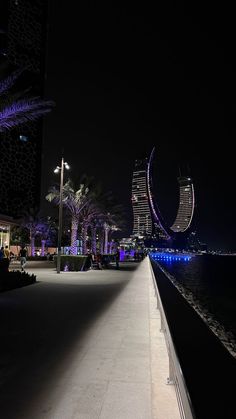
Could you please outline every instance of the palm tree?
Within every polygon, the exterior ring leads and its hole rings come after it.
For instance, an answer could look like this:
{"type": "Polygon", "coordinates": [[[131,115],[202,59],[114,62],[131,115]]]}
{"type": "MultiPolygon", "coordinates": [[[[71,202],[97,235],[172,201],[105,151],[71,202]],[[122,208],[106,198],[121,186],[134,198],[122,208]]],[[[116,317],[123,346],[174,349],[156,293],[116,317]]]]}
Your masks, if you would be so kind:
{"type": "Polygon", "coordinates": [[[100,253],[105,254],[110,253],[111,249],[109,243],[111,236],[114,231],[121,230],[124,226],[124,220],[123,207],[115,203],[110,193],[99,197],[99,200],[97,201],[96,214],[92,219],[90,224],[91,232],[91,236],[92,250],[94,254],[96,254],[97,240],[97,232],[99,236],[100,253]]]}
{"type": "Polygon", "coordinates": [[[82,253],[84,254],[88,253],[86,251],[86,245],[88,230],[90,226],[90,228],[95,225],[94,224],[94,220],[96,220],[99,216],[101,214],[101,210],[99,206],[99,202],[95,201],[94,196],[83,209],[80,214],[81,218],[81,223],[82,249],[82,253]]]}
{"type": "Polygon", "coordinates": [[[104,195],[102,191],[101,184],[99,183],[95,183],[91,177],[90,182],[90,186],[89,197],[90,199],[88,203],[81,212],[81,226],[82,246],[82,250],[84,255],[86,252],[86,244],[88,229],[90,229],[91,233],[91,244],[93,253],[96,254],[96,243],[97,229],[102,226],[103,214],[104,213],[103,206],[104,195]]]}
{"type": "Polygon", "coordinates": [[[111,193],[107,193],[109,194],[104,195],[103,203],[102,232],[102,239],[101,237],[102,246],[101,251],[105,254],[109,253],[108,252],[109,239],[114,231],[121,230],[124,226],[124,211],[122,205],[116,203],[111,193]]]}
{"type": "MultiPolygon", "coordinates": [[[[4,80],[0,81],[0,100],[1,98],[0,107],[0,133],[12,129],[17,126],[28,122],[33,121],[39,118],[43,115],[51,111],[51,110],[54,105],[53,101],[46,101],[38,97],[28,97],[21,98],[22,93],[15,94],[9,93],[9,91],[15,83],[18,78],[25,69],[19,69],[14,72],[4,80]]],[[[28,93],[25,90],[24,94],[28,93]]]]}
{"type": "Polygon", "coordinates": [[[103,251],[104,254],[110,253],[110,247],[109,242],[111,238],[112,233],[115,231],[121,230],[123,226],[123,221],[122,210],[121,206],[119,206],[111,208],[111,212],[109,212],[104,215],[103,232],[104,236],[103,251]],[[108,252],[108,248],[109,246],[109,250],[108,252]]]}
{"type": "Polygon", "coordinates": [[[54,234],[56,229],[54,220],[49,216],[47,217],[42,217],[38,226],[38,233],[41,239],[41,256],[45,256],[45,245],[48,240],[50,240],[51,236],[54,234]]]}
{"type": "Polygon", "coordinates": [[[25,244],[29,242],[29,233],[28,229],[22,226],[16,225],[11,228],[11,245],[15,245],[17,248],[17,256],[19,253],[19,246],[25,245],[25,244]]]}
{"type": "Polygon", "coordinates": [[[92,220],[90,224],[91,234],[91,245],[93,254],[96,254],[97,252],[97,232],[102,229],[103,223],[103,215],[102,210],[100,213],[95,216],[92,220]]]}
{"type": "MultiPolygon", "coordinates": [[[[89,203],[91,199],[88,193],[89,192],[88,183],[80,183],[78,190],[71,180],[68,180],[63,187],[62,196],[62,200],[63,204],[69,213],[71,217],[71,254],[76,255],[77,253],[77,240],[78,228],[80,220],[80,216],[81,212],[84,208],[89,203]]],[[[54,186],[55,187],[50,188],[49,193],[46,198],[49,202],[53,202],[57,205],[59,205],[60,197],[60,191],[58,187],[54,186]]]]}
{"type": "Polygon", "coordinates": [[[40,228],[42,224],[42,220],[40,216],[37,208],[29,208],[29,209],[25,214],[23,218],[21,223],[22,227],[27,228],[29,232],[30,242],[31,256],[35,256],[35,240],[36,236],[40,233],[40,228]]]}

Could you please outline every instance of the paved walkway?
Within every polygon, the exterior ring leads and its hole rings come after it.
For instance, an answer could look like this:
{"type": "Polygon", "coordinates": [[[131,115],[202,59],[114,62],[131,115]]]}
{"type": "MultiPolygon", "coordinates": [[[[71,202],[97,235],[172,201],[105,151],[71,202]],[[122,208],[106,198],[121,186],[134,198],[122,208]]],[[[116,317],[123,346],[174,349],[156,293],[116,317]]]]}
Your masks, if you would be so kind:
{"type": "Polygon", "coordinates": [[[36,265],[32,265],[32,272],[36,272],[39,283],[28,287],[0,294],[1,341],[5,341],[9,352],[4,351],[4,345],[0,348],[2,380],[0,391],[0,411],[5,419],[174,419],[179,419],[178,410],[174,387],[166,384],[168,373],[168,359],[163,334],[159,332],[160,328],[159,312],[156,308],[156,300],[149,268],[148,258],[138,265],[134,263],[122,264],[120,270],[108,270],[57,274],[51,269],[38,269],[36,265]]]}

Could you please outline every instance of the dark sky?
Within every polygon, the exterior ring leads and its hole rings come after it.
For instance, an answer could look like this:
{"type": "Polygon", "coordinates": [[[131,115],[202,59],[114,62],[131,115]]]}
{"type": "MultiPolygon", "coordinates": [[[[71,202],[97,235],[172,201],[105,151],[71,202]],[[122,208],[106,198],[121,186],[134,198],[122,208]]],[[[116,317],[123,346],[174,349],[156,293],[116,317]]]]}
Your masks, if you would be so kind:
{"type": "Polygon", "coordinates": [[[210,247],[236,250],[235,204],[233,204],[235,187],[235,159],[232,147],[235,140],[235,125],[236,99],[234,59],[235,51],[233,25],[233,11],[206,7],[205,1],[190,6],[188,2],[178,2],[178,7],[169,2],[138,3],[133,7],[117,2],[99,2],[95,5],[53,1],[50,13],[48,47],[46,96],[56,101],[56,108],[46,119],[43,164],[43,195],[56,179],[52,173],[54,166],[60,162],[62,147],[66,159],[72,165],[71,177],[84,172],[94,176],[103,183],[104,189],[111,190],[127,210],[128,228],[124,235],[131,233],[132,226],[131,197],[132,170],[135,158],[149,155],[153,146],[156,146],[155,175],[156,197],[164,218],[171,223],[175,217],[178,194],[177,183],[178,167],[190,167],[196,194],[196,225],[201,241],[208,243],[210,247]]]}

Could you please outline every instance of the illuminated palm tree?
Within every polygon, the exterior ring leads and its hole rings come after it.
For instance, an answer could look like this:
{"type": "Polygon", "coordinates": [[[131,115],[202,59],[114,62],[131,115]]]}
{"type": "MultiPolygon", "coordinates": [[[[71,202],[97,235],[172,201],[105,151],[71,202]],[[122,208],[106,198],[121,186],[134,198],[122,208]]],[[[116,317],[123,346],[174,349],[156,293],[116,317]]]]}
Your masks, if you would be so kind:
{"type": "Polygon", "coordinates": [[[108,252],[109,239],[111,238],[111,234],[115,231],[120,230],[124,227],[124,211],[122,205],[118,204],[114,198],[111,193],[107,193],[104,197],[103,202],[102,232],[101,233],[102,238],[101,239],[101,251],[105,254],[109,253],[108,252]]]}
{"type": "Polygon", "coordinates": [[[16,94],[8,93],[20,75],[24,70],[21,69],[16,71],[9,76],[5,79],[0,82],[0,133],[10,130],[14,128],[19,125],[24,124],[37,119],[49,112],[50,112],[54,104],[52,101],[48,101],[44,100],[39,97],[28,97],[21,98],[22,94],[26,94],[26,92],[16,94]]]}
{"type": "Polygon", "coordinates": [[[115,231],[120,230],[124,227],[123,218],[124,220],[123,207],[120,205],[115,203],[114,199],[111,193],[106,193],[99,196],[97,202],[97,211],[95,215],[92,219],[92,223],[90,224],[92,236],[92,247],[94,254],[96,250],[96,243],[97,231],[99,232],[100,240],[100,252],[107,255],[108,251],[109,239],[111,238],[111,234],[115,231]]]}
{"type": "Polygon", "coordinates": [[[42,223],[42,221],[37,208],[29,208],[27,212],[25,212],[21,225],[29,231],[30,244],[31,256],[35,256],[35,239],[38,234],[39,234],[40,226],[42,223]]]}
{"type": "Polygon", "coordinates": [[[108,252],[109,243],[112,233],[115,231],[121,230],[123,226],[123,221],[122,210],[121,206],[119,206],[111,208],[111,212],[109,212],[104,216],[103,231],[103,235],[104,239],[103,244],[103,250],[104,254],[110,253],[110,248],[108,252]]]}
{"type": "Polygon", "coordinates": [[[90,224],[91,234],[91,246],[93,254],[96,254],[97,252],[97,235],[98,231],[102,229],[103,223],[103,213],[99,213],[99,214],[95,216],[92,220],[90,224]]]}
{"type": "Polygon", "coordinates": [[[46,242],[50,241],[50,240],[55,234],[56,230],[55,221],[49,216],[45,217],[42,217],[39,224],[38,229],[38,233],[41,239],[41,256],[45,256],[45,248],[46,242]]]}
{"type": "MultiPolygon", "coordinates": [[[[86,255],[86,246],[88,231],[89,227],[94,233],[94,222],[100,218],[101,214],[101,209],[99,203],[99,201],[94,199],[94,196],[89,203],[84,208],[81,212],[81,225],[82,249],[82,253],[86,255]]],[[[95,249],[96,247],[96,229],[95,231],[95,249]]],[[[94,251],[94,246],[92,246],[92,247],[94,251]]]]}
{"type": "MultiPolygon", "coordinates": [[[[70,179],[63,187],[62,196],[62,202],[64,206],[67,210],[70,215],[71,219],[71,254],[76,255],[77,253],[77,238],[81,212],[84,208],[89,203],[91,199],[88,193],[89,189],[87,183],[80,183],[78,190],[70,179]]],[[[57,205],[59,205],[60,199],[60,188],[53,186],[55,187],[50,188],[49,193],[46,198],[49,202],[53,202],[57,205]]]]}

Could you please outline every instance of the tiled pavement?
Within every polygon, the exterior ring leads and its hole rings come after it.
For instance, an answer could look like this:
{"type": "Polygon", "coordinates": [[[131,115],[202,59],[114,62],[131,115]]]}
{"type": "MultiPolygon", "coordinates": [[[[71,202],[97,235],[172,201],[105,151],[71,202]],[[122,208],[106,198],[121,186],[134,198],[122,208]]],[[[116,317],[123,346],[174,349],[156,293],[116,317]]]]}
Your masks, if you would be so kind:
{"type": "Polygon", "coordinates": [[[27,287],[33,293],[48,285],[65,284],[79,285],[81,291],[84,286],[97,288],[116,285],[123,282],[123,287],[115,297],[98,316],[93,319],[86,331],[75,343],[70,352],[53,374],[38,374],[36,379],[40,381],[47,380],[47,386],[38,395],[29,405],[27,414],[15,416],[27,419],[180,419],[174,386],[167,385],[168,369],[168,359],[164,337],[160,330],[160,317],[157,308],[155,293],[151,277],[148,257],[134,269],[129,269],[129,264],[125,270],[125,265],[119,270],[90,271],[85,273],[62,273],[58,275],[53,271],[33,269],[40,282],[37,286],[27,287]]]}

